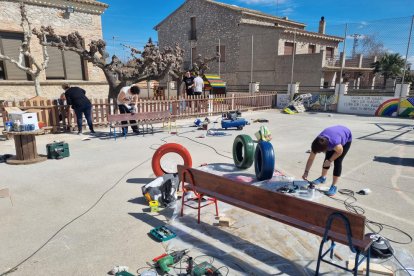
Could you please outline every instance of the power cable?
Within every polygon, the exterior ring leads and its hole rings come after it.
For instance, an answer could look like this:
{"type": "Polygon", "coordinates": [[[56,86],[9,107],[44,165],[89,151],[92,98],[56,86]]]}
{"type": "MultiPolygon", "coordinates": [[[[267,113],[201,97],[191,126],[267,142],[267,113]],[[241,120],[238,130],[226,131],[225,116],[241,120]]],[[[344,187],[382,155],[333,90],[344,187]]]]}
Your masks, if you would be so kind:
{"type": "MultiPolygon", "coordinates": [[[[409,242],[404,242],[396,241],[382,235],[381,234],[382,238],[394,243],[403,245],[410,244],[413,240],[412,236],[408,233],[402,230],[397,227],[382,223],[366,219],[366,227],[374,233],[379,235],[382,230],[386,229],[390,229],[400,233],[409,238],[409,242]],[[378,231],[374,230],[372,226],[378,227],[378,231]]],[[[365,214],[365,210],[360,206],[354,204],[358,201],[353,190],[347,189],[339,189],[338,193],[348,197],[344,200],[341,199],[330,197],[333,200],[343,203],[347,211],[362,215],[365,214]]],[[[414,269],[408,269],[401,263],[397,257],[393,253],[393,256],[400,266],[401,266],[402,270],[406,271],[411,276],[409,270],[414,270],[414,269]]]]}
{"type": "Polygon", "coordinates": [[[152,159],[153,158],[149,158],[135,166],[119,178],[117,182],[104,192],[94,204],[85,211],[76,217],[74,218],[64,225],[57,231],[45,242],[42,245],[26,258],[10,269],[9,269],[1,274],[0,275],[0,276],[4,276],[13,272],[17,270],[19,266],[23,265],[26,262],[39,252],[42,249],[55,237],[63,230],[68,226],[83,216],[90,212],[93,208],[97,206],[99,202],[103,199],[104,196],[112,190],[129,174],[133,171],[152,159]]]}
{"type": "Polygon", "coordinates": [[[212,149],[216,152],[216,154],[229,159],[233,159],[233,158],[222,154],[215,149],[214,147],[204,143],[198,141],[193,139],[186,136],[181,135],[177,134],[178,138],[179,137],[185,138],[196,143],[203,145],[212,149]]]}

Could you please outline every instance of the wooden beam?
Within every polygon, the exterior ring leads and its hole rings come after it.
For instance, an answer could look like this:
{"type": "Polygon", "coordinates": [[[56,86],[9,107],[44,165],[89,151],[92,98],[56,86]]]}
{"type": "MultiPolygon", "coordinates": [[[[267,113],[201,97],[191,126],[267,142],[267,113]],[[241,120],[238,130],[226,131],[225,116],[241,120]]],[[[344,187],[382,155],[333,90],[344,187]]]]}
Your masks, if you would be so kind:
{"type": "MultiPolygon", "coordinates": [[[[368,248],[371,243],[370,239],[364,235],[365,227],[365,217],[335,208],[284,194],[267,190],[241,182],[229,179],[199,170],[178,165],[178,171],[181,182],[182,172],[188,168],[194,178],[196,190],[201,193],[217,198],[219,200],[266,217],[273,219],[316,235],[323,236],[327,219],[332,213],[337,212],[346,216],[350,222],[353,244],[360,249],[364,251],[368,248]]],[[[346,233],[346,229],[342,221],[336,220],[332,224],[331,230],[328,235],[336,241],[344,244],[348,244],[346,233]]],[[[187,177],[185,181],[189,183],[191,180],[187,177]]]]}

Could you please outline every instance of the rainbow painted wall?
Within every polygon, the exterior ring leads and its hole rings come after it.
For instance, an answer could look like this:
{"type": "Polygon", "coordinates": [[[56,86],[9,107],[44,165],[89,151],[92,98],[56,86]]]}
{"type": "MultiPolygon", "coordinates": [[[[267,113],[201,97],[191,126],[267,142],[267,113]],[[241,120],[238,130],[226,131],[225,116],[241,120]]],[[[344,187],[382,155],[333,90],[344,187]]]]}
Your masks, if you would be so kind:
{"type": "MultiPolygon", "coordinates": [[[[395,116],[398,108],[398,104],[399,100],[398,98],[393,98],[383,102],[377,109],[375,112],[375,116],[395,116]]],[[[402,117],[407,117],[414,116],[414,98],[406,98],[401,101],[400,108],[400,112],[399,116],[402,117]]]]}

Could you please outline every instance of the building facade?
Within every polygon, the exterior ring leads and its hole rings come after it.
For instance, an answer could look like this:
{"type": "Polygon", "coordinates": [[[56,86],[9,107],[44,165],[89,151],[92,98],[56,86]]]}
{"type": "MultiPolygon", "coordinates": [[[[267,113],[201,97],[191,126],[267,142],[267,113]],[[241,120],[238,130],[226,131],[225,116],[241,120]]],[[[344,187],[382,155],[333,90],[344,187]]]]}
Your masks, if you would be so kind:
{"type": "MultiPolygon", "coordinates": [[[[209,0],[186,0],[183,4],[155,27],[158,33],[158,40],[161,47],[171,45],[177,42],[185,51],[184,69],[190,68],[193,60],[199,53],[208,58],[220,52],[220,61],[210,63],[211,73],[218,73],[230,85],[247,85],[251,82],[260,82],[261,86],[273,86],[286,85],[292,82],[300,82],[301,86],[327,87],[339,82],[339,73],[341,69],[337,64],[340,55],[338,47],[343,38],[325,34],[325,19],[321,18],[318,32],[312,32],[305,30],[306,25],[295,21],[266,14],[256,11],[209,0]],[[294,58],[293,75],[291,69],[294,58]]],[[[342,72],[346,72],[346,68],[342,68],[342,72]]]]}
{"type": "MultiPolygon", "coordinates": [[[[40,1],[32,0],[0,0],[0,52],[17,59],[21,42],[23,38],[23,32],[21,25],[20,2],[25,2],[28,18],[34,29],[43,26],[52,26],[58,35],[66,35],[77,30],[85,39],[85,46],[92,40],[102,39],[102,32],[101,15],[107,9],[108,5],[94,0],[44,0],[40,1]]],[[[90,98],[106,98],[108,91],[108,86],[104,75],[100,69],[82,60],[79,55],[73,52],[59,50],[52,47],[46,47],[50,58],[48,67],[40,76],[42,92],[42,97],[56,99],[62,93],[61,84],[65,82],[84,88],[90,98]]],[[[0,60],[0,100],[27,99],[35,96],[34,84],[28,75],[9,62],[0,60]]],[[[33,36],[31,43],[31,48],[36,60],[43,61],[43,52],[37,38],[33,36]]]]}

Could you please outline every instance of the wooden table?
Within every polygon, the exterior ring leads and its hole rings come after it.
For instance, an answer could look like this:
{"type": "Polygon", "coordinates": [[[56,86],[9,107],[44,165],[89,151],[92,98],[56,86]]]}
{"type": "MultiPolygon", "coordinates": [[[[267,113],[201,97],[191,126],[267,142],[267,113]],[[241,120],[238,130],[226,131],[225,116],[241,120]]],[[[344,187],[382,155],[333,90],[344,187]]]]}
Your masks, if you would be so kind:
{"type": "Polygon", "coordinates": [[[31,164],[41,162],[46,160],[48,157],[37,154],[36,138],[34,138],[38,135],[45,134],[44,130],[36,130],[34,131],[24,131],[20,132],[10,131],[4,131],[3,134],[13,136],[15,143],[16,155],[6,160],[8,164],[16,165],[31,164]]]}

